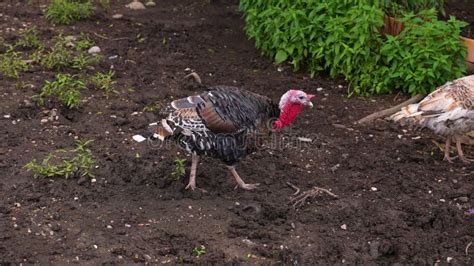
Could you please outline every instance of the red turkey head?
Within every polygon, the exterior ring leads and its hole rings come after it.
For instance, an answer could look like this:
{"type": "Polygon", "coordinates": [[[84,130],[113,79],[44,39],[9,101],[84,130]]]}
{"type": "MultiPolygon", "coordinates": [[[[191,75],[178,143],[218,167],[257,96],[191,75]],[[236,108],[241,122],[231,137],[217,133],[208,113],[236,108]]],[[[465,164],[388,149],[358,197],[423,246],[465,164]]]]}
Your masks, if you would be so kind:
{"type": "Polygon", "coordinates": [[[308,94],[303,91],[299,90],[290,90],[284,94],[281,98],[279,104],[280,111],[280,115],[278,119],[274,124],[275,128],[280,129],[292,123],[297,116],[302,110],[304,106],[314,107],[312,101],[310,100],[316,96],[312,94],[308,94]]]}

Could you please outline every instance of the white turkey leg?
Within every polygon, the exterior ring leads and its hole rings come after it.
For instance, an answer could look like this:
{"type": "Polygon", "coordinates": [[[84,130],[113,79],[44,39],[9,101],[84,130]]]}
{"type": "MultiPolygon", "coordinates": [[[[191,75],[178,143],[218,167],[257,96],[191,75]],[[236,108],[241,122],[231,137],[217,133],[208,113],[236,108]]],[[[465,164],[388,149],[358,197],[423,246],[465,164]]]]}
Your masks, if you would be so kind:
{"type": "Polygon", "coordinates": [[[257,188],[257,187],[259,184],[260,183],[252,184],[246,184],[240,177],[236,171],[234,166],[227,166],[229,170],[230,170],[236,181],[240,187],[246,190],[251,190],[257,188]]]}
{"type": "Polygon", "coordinates": [[[444,150],[444,156],[443,160],[450,162],[448,163],[453,163],[453,159],[457,158],[457,156],[453,157],[450,157],[449,152],[451,144],[451,136],[447,137],[444,150]]]}

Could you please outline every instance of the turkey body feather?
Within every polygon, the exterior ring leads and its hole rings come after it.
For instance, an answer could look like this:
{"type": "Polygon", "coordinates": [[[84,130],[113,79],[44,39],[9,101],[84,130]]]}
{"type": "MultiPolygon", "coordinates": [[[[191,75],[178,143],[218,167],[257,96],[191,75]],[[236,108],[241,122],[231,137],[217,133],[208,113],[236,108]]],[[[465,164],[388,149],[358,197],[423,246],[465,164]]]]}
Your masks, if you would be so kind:
{"type": "Polygon", "coordinates": [[[215,86],[210,88],[199,96],[192,96],[174,101],[170,104],[175,110],[163,121],[161,126],[166,129],[165,135],[160,130],[163,139],[170,139],[175,141],[182,147],[193,154],[204,155],[220,159],[229,166],[235,163],[240,159],[257,148],[259,136],[269,134],[270,121],[277,118],[280,112],[277,104],[267,97],[234,87],[226,86],[215,86]]]}

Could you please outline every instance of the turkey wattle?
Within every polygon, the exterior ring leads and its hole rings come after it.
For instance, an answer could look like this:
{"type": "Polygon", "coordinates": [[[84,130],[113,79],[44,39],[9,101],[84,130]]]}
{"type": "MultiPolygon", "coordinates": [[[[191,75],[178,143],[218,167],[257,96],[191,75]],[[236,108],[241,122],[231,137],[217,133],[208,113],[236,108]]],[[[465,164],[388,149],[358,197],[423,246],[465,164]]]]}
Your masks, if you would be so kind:
{"type": "Polygon", "coordinates": [[[453,158],[449,154],[451,142],[455,141],[459,158],[466,163],[473,160],[466,158],[462,150],[461,143],[474,145],[474,75],[470,75],[447,83],[436,90],[423,99],[420,103],[407,106],[390,118],[396,121],[405,122],[433,130],[435,133],[446,137],[445,151],[444,160],[451,162],[453,158]]]}
{"type": "Polygon", "coordinates": [[[299,90],[290,90],[282,96],[279,103],[273,102],[270,98],[245,90],[234,87],[224,86],[208,87],[207,91],[198,96],[193,96],[173,101],[170,106],[174,109],[167,118],[161,121],[154,132],[154,137],[163,141],[172,140],[192,154],[192,163],[189,182],[186,188],[194,190],[196,186],[196,172],[199,156],[204,155],[220,159],[226,164],[240,187],[248,190],[256,188],[258,184],[247,184],[239,176],[234,166],[238,161],[256,149],[259,145],[259,137],[269,133],[274,129],[280,129],[292,123],[305,106],[312,107],[311,99],[315,96],[299,90]]]}

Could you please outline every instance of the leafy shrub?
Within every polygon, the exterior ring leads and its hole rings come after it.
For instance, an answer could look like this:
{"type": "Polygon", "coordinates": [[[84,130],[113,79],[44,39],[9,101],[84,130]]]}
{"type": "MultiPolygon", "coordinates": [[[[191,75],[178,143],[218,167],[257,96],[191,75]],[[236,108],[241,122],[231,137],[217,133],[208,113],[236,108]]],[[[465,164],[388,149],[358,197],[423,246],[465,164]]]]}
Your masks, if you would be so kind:
{"type": "Polygon", "coordinates": [[[28,65],[22,58],[22,53],[15,51],[13,46],[9,46],[5,52],[0,54],[0,72],[5,76],[10,78],[19,79],[20,73],[28,70],[28,65]]]}
{"type": "Polygon", "coordinates": [[[91,170],[95,162],[91,152],[86,146],[90,144],[92,140],[83,141],[79,140],[75,142],[75,148],[70,150],[58,150],[48,154],[46,158],[39,163],[34,159],[25,166],[26,170],[34,172],[34,177],[63,177],[67,179],[73,177],[94,177],[94,176],[91,170]]]}
{"type": "Polygon", "coordinates": [[[35,97],[39,102],[39,103],[43,105],[45,97],[54,97],[67,107],[71,109],[76,107],[80,105],[81,101],[81,95],[80,90],[86,88],[85,82],[74,77],[68,74],[57,74],[55,81],[46,81],[44,86],[42,87],[40,91],[35,97]]]}
{"type": "Polygon", "coordinates": [[[444,4],[444,0],[373,0],[370,2],[381,7],[382,7],[387,14],[394,17],[400,17],[410,12],[417,13],[434,8],[444,15],[445,15],[444,4]]]}
{"type": "MultiPolygon", "coordinates": [[[[441,82],[461,76],[466,71],[463,62],[465,51],[459,37],[460,29],[464,24],[451,18],[448,22],[437,21],[434,10],[421,12],[415,16],[412,12],[404,16],[402,20],[406,23],[406,28],[401,35],[396,37],[384,36],[380,33],[383,21],[385,7],[383,1],[357,0],[325,0],[303,1],[277,0],[240,0],[240,7],[245,12],[246,32],[249,37],[255,39],[255,44],[265,55],[274,57],[276,63],[290,62],[296,71],[303,67],[313,75],[321,71],[327,71],[333,76],[343,76],[350,84],[349,93],[362,94],[384,93],[399,90],[411,93],[423,93],[435,89],[441,82]]],[[[429,1],[416,0],[418,1],[397,1],[403,4],[407,2],[408,8],[421,8],[421,3],[428,3],[429,1]]]]}
{"type": "Polygon", "coordinates": [[[466,53],[466,48],[459,40],[460,30],[466,24],[451,17],[447,22],[437,20],[434,10],[424,13],[423,18],[429,18],[429,22],[411,14],[403,18],[405,29],[397,36],[386,36],[387,38],[380,47],[379,54],[374,61],[361,66],[361,75],[353,79],[353,93],[362,94],[387,93],[394,89],[413,94],[421,93],[426,94],[447,81],[455,79],[465,74],[466,68],[464,60],[466,53]]]}
{"type": "Polygon", "coordinates": [[[93,10],[93,6],[91,0],[80,1],[82,0],[52,0],[46,9],[45,17],[53,23],[58,24],[68,25],[76,21],[87,18],[92,14],[93,10]]]}

